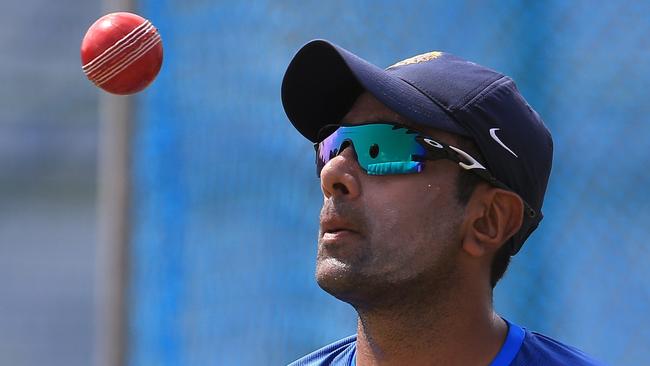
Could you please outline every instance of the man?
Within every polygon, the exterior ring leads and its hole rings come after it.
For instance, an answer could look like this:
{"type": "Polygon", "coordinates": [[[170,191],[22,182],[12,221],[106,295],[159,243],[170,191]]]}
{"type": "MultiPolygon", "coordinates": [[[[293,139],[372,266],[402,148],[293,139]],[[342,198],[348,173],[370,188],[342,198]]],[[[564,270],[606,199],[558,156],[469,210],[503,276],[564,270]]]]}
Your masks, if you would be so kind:
{"type": "Polygon", "coordinates": [[[315,143],[317,167],[324,199],[320,220],[316,275],[319,286],[329,293],[353,306],[358,314],[357,335],[340,340],[297,361],[291,365],[590,365],[599,364],[583,353],[544,336],[526,330],[496,315],[492,306],[492,291],[510,261],[542,219],[541,207],[551,167],[552,138],[538,115],[525,101],[509,77],[443,52],[430,52],[400,62],[384,70],[327,41],[317,40],[304,45],[289,65],[282,84],[282,100],[287,116],[300,133],[315,143]]]}

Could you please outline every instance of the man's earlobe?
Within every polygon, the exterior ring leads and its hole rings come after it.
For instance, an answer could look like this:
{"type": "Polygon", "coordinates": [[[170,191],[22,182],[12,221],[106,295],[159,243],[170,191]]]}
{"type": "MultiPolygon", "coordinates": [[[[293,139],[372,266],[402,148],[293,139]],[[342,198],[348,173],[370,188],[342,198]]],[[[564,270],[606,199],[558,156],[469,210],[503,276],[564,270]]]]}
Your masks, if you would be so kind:
{"type": "Polygon", "coordinates": [[[473,256],[481,256],[487,253],[495,251],[520,229],[523,219],[523,200],[513,192],[485,185],[477,187],[466,209],[467,220],[466,235],[463,245],[464,251],[473,256]]]}

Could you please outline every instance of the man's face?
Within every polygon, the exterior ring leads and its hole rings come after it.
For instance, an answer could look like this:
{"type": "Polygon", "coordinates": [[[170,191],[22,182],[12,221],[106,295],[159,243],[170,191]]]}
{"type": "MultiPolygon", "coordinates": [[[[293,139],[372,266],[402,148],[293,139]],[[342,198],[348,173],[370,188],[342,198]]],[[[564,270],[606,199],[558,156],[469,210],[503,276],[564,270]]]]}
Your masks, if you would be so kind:
{"type": "MultiPolygon", "coordinates": [[[[319,285],[332,295],[357,307],[388,306],[425,292],[433,295],[453,283],[460,246],[459,228],[462,222],[464,209],[456,199],[456,184],[459,168],[455,163],[445,160],[426,162],[422,173],[401,175],[369,176],[359,167],[352,147],[348,147],[326,165],[321,172],[321,184],[324,196],[324,203],[321,211],[316,276],[319,285]]],[[[346,124],[358,124],[370,122],[396,122],[409,125],[408,121],[386,107],[366,92],[358,100],[343,120],[346,124]]],[[[440,131],[420,129],[425,134],[454,145],[454,136],[440,131]]]]}

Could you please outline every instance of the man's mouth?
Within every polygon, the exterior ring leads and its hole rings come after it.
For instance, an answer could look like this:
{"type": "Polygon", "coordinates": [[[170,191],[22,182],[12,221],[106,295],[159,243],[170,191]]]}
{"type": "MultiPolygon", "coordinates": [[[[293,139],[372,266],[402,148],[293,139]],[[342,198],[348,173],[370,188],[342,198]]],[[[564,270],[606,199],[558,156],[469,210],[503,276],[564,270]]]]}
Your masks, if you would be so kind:
{"type": "Polygon", "coordinates": [[[350,238],[360,235],[360,234],[353,226],[348,223],[338,219],[330,218],[321,222],[322,243],[326,244],[330,244],[337,243],[350,238]]]}
{"type": "Polygon", "coordinates": [[[321,243],[325,245],[331,245],[344,242],[355,237],[359,235],[357,232],[345,229],[336,230],[324,232],[321,239],[321,243]]]}
{"type": "Polygon", "coordinates": [[[336,229],[328,230],[323,232],[323,236],[328,235],[338,235],[353,234],[357,234],[357,232],[353,230],[345,228],[338,228],[336,229]]]}
{"type": "Polygon", "coordinates": [[[320,240],[322,244],[339,244],[345,242],[349,242],[355,237],[362,236],[363,232],[361,222],[358,215],[349,206],[341,205],[337,209],[332,205],[325,204],[321,211],[320,220],[320,240]]]}
{"type": "Polygon", "coordinates": [[[334,234],[342,232],[357,232],[350,223],[335,217],[325,218],[325,219],[321,220],[321,230],[323,234],[334,234]]]}

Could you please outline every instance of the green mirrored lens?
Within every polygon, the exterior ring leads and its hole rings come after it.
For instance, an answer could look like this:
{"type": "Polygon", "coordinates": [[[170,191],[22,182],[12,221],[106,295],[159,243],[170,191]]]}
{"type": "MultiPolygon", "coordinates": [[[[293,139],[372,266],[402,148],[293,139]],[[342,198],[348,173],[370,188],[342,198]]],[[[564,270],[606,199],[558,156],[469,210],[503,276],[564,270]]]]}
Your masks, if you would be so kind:
{"type": "Polygon", "coordinates": [[[318,145],[317,165],[319,174],[322,168],[328,161],[340,153],[341,147],[345,148],[346,142],[352,144],[355,150],[359,164],[368,174],[377,175],[414,173],[421,169],[421,163],[413,161],[413,155],[424,156],[424,149],[415,139],[417,133],[406,128],[390,124],[375,123],[351,126],[341,126],[318,145]]]}

